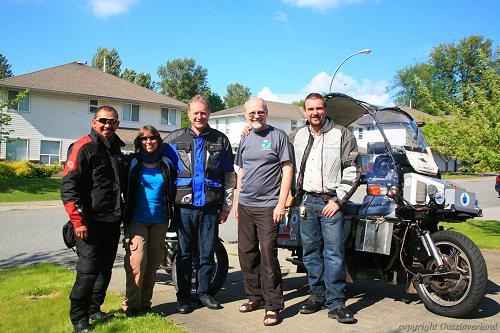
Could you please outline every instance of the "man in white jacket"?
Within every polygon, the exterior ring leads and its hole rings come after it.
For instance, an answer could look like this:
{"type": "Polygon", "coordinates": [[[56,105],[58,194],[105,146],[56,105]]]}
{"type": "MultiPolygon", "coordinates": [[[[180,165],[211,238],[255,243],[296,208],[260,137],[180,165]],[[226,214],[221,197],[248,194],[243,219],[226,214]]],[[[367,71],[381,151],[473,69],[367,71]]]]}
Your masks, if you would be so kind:
{"type": "Polygon", "coordinates": [[[296,164],[295,173],[297,196],[303,206],[301,210],[300,227],[303,252],[303,261],[308,273],[308,279],[310,290],[310,298],[301,306],[300,313],[307,314],[318,312],[325,304],[328,309],[328,316],[342,323],[355,323],[354,315],[345,306],[345,296],[343,291],[345,284],[343,213],[342,207],[358,187],[359,173],[355,163],[357,156],[357,142],[351,132],[344,127],[334,123],[325,114],[325,100],[320,94],[312,93],[305,98],[304,111],[309,125],[298,128],[291,134],[290,139],[294,146],[296,164]]]}

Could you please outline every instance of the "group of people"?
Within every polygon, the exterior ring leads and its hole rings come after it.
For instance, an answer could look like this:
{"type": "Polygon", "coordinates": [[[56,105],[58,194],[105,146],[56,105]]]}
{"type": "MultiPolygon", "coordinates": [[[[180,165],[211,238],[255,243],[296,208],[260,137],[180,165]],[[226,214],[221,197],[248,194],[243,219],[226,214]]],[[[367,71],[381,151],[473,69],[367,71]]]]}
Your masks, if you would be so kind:
{"type": "Polygon", "coordinates": [[[194,253],[199,256],[197,296],[200,303],[210,309],[219,309],[222,305],[208,292],[214,267],[214,250],[218,235],[218,225],[226,221],[232,208],[238,223],[238,253],[247,299],[238,310],[244,314],[264,307],[264,325],[271,326],[280,323],[279,313],[284,307],[281,271],[277,255],[277,238],[280,221],[284,218],[287,200],[293,186],[294,203],[301,206],[301,234],[304,264],[308,272],[310,296],[299,309],[302,314],[314,313],[327,306],[329,317],[344,323],[355,322],[353,315],[345,306],[344,237],[342,207],[356,189],[359,177],[355,163],[357,152],[356,139],[347,129],[332,122],[325,114],[325,101],[320,94],[312,93],[304,101],[304,114],[309,124],[297,129],[288,137],[285,132],[266,123],[268,111],[265,101],[259,98],[251,98],[244,104],[244,113],[249,125],[246,135],[242,136],[235,160],[228,137],[207,125],[210,113],[208,102],[200,95],[193,97],[188,104],[190,126],[172,132],[164,140],[152,125],[143,126],[134,141],[134,153],[126,156],[119,149],[125,145],[115,133],[119,125],[118,112],[111,106],[99,106],[92,121],[92,132],[72,144],[69,149],[61,187],[61,197],[74,229],[78,257],[76,279],[70,294],[70,318],[76,332],[89,332],[93,327],[89,321],[106,319],[110,315],[101,311],[116,255],[122,220],[124,232],[126,287],[125,312],[127,316],[135,316],[150,311],[157,269],[164,257],[164,237],[170,227],[178,233],[177,276],[177,311],[183,315],[193,311],[191,293],[194,253]]]}

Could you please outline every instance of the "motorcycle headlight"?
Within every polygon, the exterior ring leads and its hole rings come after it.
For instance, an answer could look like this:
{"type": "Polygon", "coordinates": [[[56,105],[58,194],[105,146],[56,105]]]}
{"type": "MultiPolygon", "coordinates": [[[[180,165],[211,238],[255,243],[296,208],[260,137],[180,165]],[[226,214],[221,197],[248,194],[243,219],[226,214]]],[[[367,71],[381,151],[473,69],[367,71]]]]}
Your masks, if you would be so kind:
{"type": "Polygon", "coordinates": [[[434,196],[434,199],[436,203],[440,205],[444,204],[445,200],[445,197],[443,192],[436,192],[434,196]]]}

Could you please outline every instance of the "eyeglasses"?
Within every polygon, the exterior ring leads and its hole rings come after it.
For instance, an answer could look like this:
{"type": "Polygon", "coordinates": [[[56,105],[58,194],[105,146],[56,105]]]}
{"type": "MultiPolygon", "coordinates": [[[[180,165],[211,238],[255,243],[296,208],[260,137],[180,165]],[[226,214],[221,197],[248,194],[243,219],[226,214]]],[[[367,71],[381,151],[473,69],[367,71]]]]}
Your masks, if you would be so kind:
{"type": "Polygon", "coordinates": [[[111,118],[113,119],[105,118],[98,118],[96,119],[99,123],[104,124],[116,125],[118,123],[118,119],[111,118]]]}
{"type": "Polygon", "coordinates": [[[264,111],[256,111],[258,112],[252,111],[254,112],[250,112],[249,111],[248,116],[253,118],[254,117],[256,116],[254,115],[263,116],[267,113],[264,111]]]}
{"type": "Polygon", "coordinates": [[[155,136],[142,136],[144,137],[140,137],[140,141],[146,142],[149,138],[150,141],[156,141],[157,139],[157,137],[155,136]]]}

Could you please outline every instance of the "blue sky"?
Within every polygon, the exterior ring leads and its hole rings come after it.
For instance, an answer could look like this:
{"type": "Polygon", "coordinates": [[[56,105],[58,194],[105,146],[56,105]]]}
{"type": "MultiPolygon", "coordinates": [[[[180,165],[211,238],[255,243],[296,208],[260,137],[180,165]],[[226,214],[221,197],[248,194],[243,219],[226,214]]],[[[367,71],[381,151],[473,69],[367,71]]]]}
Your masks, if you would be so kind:
{"type": "Polygon", "coordinates": [[[345,57],[359,50],[371,48],[372,54],[352,57],[341,68],[335,78],[332,90],[347,93],[369,102],[386,105],[391,104],[391,96],[386,92],[397,70],[426,60],[431,48],[441,43],[456,42],[465,37],[477,34],[493,40],[498,46],[500,1],[492,0],[416,0],[412,1],[396,0],[167,0],[160,1],[134,0],[0,0],[3,31],[0,53],[6,56],[16,76],[30,72],[74,61],[91,63],[92,56],[98,47],[117,48],[122,61],[122,66],[149,73],[158,81],[157,68],[170,60],[181,57],[191,57],[208,70],[208,82],[213,91],[223,96],[229,83],[238,82],[249,87],[252,93],[271,100],[289,102],[303,98],[309,91],[327,92],[333,71],[345,57]]]}

